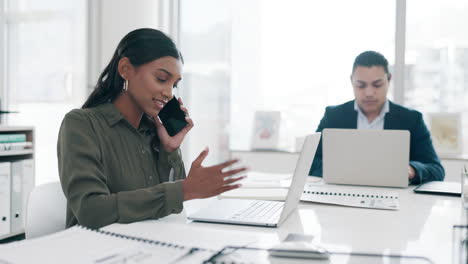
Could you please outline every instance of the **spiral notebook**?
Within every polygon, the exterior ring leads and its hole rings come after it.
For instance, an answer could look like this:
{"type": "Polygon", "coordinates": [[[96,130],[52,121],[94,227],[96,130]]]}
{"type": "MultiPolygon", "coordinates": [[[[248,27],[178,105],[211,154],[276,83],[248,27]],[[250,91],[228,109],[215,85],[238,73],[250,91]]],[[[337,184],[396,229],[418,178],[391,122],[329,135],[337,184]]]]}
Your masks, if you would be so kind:
{"type": "Polygon", "coordinates": [[[301,201],[306,201],[310,202],[332,204],[346,206],[368,208],[376,209],[397,210],[399,209],[399,201],[398,194],[393,192],[389,192],[381,189],[367,188],[352,186],[324,185],[319,185],[312,183],[306,183],[303,193],[301,197],[301,201]]]}
{"type": "Polygon", "coordinates": [[[75,226],[66,230],[46,236],[35,239],[19,241],[4,245],[0,245],[0,263],[16,264],[29,263],[90,263],[94,264],[137,263],[141,264],[152,263],[174,263],[198,251],[205,251],[204,249],[198,248],[191,248],[176,244],[124,235],[106,231],[88,229],[80,226],[75,226]]]}

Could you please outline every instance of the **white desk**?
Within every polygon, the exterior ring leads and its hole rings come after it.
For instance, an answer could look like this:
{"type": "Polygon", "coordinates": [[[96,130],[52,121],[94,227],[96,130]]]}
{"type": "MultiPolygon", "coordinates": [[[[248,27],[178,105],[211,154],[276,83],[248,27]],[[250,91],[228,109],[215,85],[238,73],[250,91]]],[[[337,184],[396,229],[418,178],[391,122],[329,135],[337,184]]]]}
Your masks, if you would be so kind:
{"type": "MultiPolygon", "coordinates": [[[[452,226],[458,224],[467,224],[466,210],[462,209],[460,198],[456,197],[415,194],[412,187],[405,189],[390,189],[399,194],[400,202],[400,209],[396,211],[355,208],[330,205],[300,202],[298,209],[278,228],[270,228],[193,222],[186,220],[186,214],[195,211],[209,201],[203,200],[190,201],[185,203],[185,210],[181,214],[169,216],[158,221],[176,223],[180,225],[187,225],[194,229],[201,228],[208,228],[214,230],[225,230],[246,231],[258,238],[255,246],[267,247],[278,243],[286,237],[288,233],[300,233],[313,235],[323,244],[339,250],[349,250],[363,252],[386,253],[424,256],[430,258],[434,263],[441,264],[452,263],[452,226]]],[[[119,225],[111,225],[103,229],[111,231],[117,231],[119,225]]],[[[159,230],[148,230],[147,233],[156,232],[159,230]]],[[[198,241],[205,238],[197,237],[198,241]]],[[[176,229],[173,235],[177,235],[176,229]]]]}

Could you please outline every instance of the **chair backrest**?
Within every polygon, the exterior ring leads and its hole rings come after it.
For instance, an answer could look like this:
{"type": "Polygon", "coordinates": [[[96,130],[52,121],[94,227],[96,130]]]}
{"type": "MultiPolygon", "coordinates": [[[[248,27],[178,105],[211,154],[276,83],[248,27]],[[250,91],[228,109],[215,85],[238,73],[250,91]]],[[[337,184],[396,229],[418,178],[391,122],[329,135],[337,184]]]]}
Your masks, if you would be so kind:
{"type": "Polygon", "coordinates": [[[60,182],[59,181],[40,185],[35,187],[29,196],[27,207],[25,227],[25,233],[26,239],[33,238],[53,233],[65,229],[66,219],[66,211],[67,201],[62,190],[60,182]]]}

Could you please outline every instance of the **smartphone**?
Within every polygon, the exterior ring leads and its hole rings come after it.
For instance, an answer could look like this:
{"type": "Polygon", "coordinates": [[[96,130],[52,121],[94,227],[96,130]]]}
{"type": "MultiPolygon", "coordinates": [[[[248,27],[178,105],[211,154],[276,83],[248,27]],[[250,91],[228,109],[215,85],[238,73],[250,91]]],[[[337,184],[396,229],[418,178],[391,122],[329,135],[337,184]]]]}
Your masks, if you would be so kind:
{"type": "Polygon", "coordinates": [[[174,136],[189,123],[185,120],[186,114],[180,108],[180,104],[175,95],[161,110],[158,115],[162,123],[170,136],[174,136]]]}

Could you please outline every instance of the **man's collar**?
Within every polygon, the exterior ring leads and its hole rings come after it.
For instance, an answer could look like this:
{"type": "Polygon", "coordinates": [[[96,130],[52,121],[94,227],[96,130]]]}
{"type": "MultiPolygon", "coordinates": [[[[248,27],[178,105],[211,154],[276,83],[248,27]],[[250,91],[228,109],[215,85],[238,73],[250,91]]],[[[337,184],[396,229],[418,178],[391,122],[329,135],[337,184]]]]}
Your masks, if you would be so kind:
{"type": "MultiPolygon", "coordinates": [[[[387,113],[389,112],[389,101],[387,98],[386,100],[381,110],[381,111],[378,116],[383,116],[387,113]]],[[[365,115],[360,108],[357,103],[355,99],[354,101],[354,110],[358,112],[359,116],[360,115],[366,116],[365,115]]]]}

